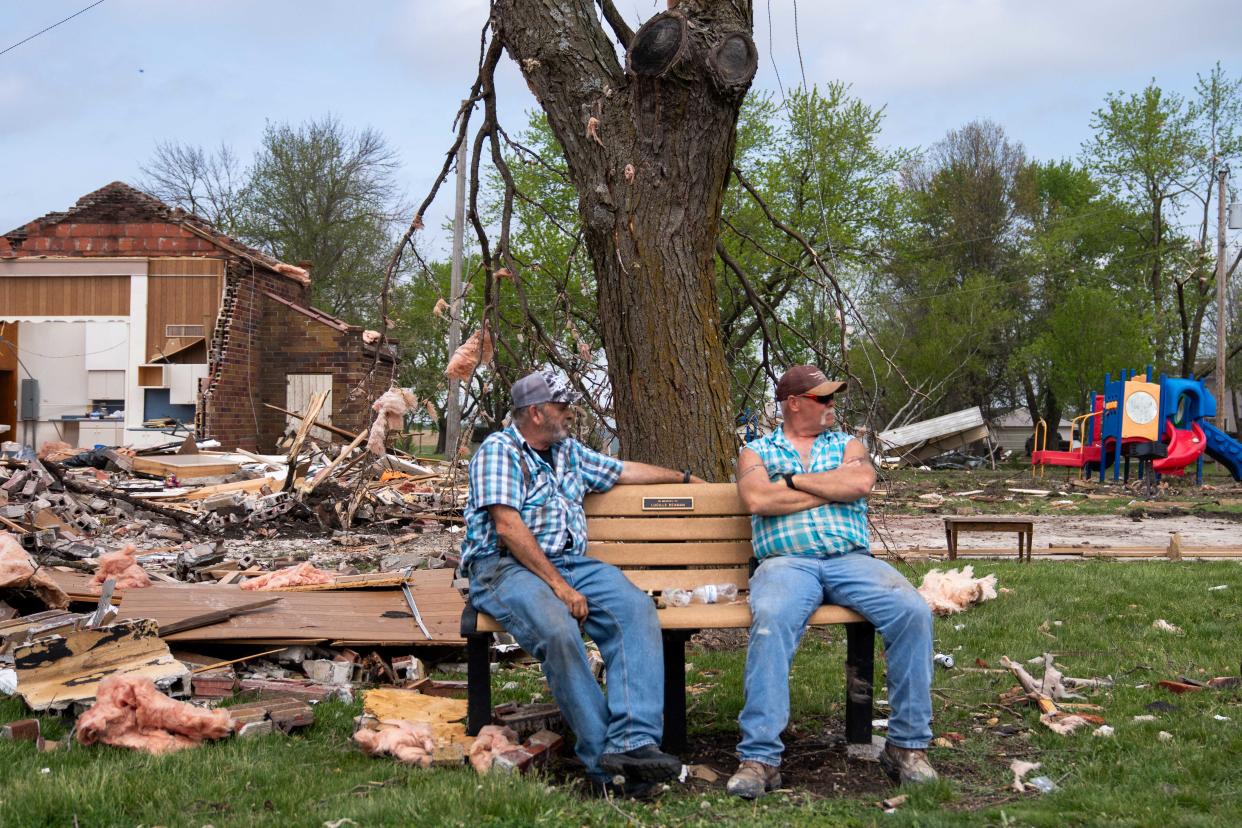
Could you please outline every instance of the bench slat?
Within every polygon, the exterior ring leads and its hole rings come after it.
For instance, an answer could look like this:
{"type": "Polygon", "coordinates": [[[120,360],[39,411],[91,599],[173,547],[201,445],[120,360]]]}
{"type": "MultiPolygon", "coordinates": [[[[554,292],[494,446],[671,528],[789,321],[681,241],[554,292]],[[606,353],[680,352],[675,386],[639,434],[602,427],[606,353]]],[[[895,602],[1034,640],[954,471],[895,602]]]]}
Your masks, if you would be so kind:
{"type": "MultiPolygon", "coordinates": [[[[658,609],[657,613],[662,629],[703,629],[726,628],[749,628],[751,621],[749,606],[743,600],[732,604],[692,605],[688,607],[658,609]]],[[[816,610],[809,621],[810,625],[825,625],[860,622],[864,620],[861,615],[850,609],[833,605],[825,605],[816,610]]],[[[500,632],[504,629],[489,615],[478,613],[477,632],[500,632]]]]}
{"type": "Polygon", "coordinates": [[[751,538],[751,523],[749,517],[668,517],[588,518],[588,538],[594,541],[615,541],[736,540],[743,540],[751,538]]]}
{"type": "Polygon", "coordinates": [[[724,541],[695,543],[678,542],[664,543],[589,543],[587,552],[590,556],[622,568],[633,566],[746,565],[753,553],[750,541],[724,541]]]}
{"type": "Polygon", "coordinates": [[[625,570],[625,576],[638,588],[645,591],[660,591],[674,588],[689,589],[706,584],[717,584],[732,583],[737,584],[740,590],[748,590],[749,580],[746,566],[727,569],[717,569],[625,570]]]}
{"type": "Polygon", "coordinates": [[[588,516],[602,515],[615,516],[637,516],[690,514],[701,515],[747,515],[735,488],[733,483],[705,484],[658,484],[617,486],[605,493],[588,495],[584,500],[584,508],[588,516]],[[654,511],[642,509],[644,498],[682,498],[693,497],[693,511],[654,511]]]}

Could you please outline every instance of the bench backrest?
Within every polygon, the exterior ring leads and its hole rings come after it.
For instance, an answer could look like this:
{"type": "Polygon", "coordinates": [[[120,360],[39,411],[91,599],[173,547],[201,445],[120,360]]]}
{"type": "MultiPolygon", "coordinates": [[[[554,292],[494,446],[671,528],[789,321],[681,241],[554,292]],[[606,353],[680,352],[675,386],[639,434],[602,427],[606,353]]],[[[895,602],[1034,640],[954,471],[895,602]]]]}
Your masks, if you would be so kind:
{"type": "Polygon", "coordinates": [[[671,588],[691,589],[702,584],[735,583],[742,592],[748,588],[748,564],[752,555],[750,518],[742,504],[734,484],[703,484],[618,485],[606,493],[586,496],[584,504],[588,522],[588,555],[618,566],[639,589],[655,591],[671,588]]]}

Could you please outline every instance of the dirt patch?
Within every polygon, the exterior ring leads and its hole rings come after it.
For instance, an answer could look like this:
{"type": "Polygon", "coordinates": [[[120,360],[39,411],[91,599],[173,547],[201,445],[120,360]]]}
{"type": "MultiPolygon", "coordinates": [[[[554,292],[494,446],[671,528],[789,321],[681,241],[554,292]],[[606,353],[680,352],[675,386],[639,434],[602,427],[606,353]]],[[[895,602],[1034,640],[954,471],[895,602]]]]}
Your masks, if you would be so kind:
{"type": "MultiPolygon", "coordinates": [[[[1148,511],[1145,517],[1097,515],[1028,515],[1034,522],[1033,548],[1037,550],[1051,546],[1088,546],[1101,547],[1167,546],[1171,532],[1179,532],[1183,544],[1190,546],[1236,546],[1238,529],[1235,520],[1191,515],[1159,517],[1148,511]]],[[[898,551],[913,550],[945,551],[946,543],[942,516],[874,515],[873,545],[880,549],[885,544],[898,551]]],[[[996,548],[1006,543],[1004,534],[962,534],[959,548],[996,548]]]]}

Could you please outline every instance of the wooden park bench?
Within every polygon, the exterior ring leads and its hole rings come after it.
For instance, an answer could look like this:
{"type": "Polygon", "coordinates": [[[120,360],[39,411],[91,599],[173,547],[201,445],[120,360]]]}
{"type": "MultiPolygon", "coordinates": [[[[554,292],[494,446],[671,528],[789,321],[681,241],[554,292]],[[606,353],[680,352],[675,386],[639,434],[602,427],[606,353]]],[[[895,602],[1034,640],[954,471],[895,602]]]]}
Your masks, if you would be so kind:
{"type": "MultiPolygon", "coordinates": [[[[698,604],[656,610],[662,630],[665,685],[664,749],[675,754],[686,747],[685,647],[692,634],[703,629],[749,629],[752,617],[746,600],[753,558],[750,521],[733,484],[616,485],[609,493],[588,496],[585,501],[589,541],[587,554],[619,567],[638,588],[651,592],[733,582],[740,592],[736,603],[698,604]]],[[[811,614],[812,625],[844,624],[847,632],[846,683],[846,738],[851,743],[871,743],[873,662],[875,633],[873,626],[853,610],[826,604],[811,614]]],[[[467,603],[460,629],[467,642],[468,676],[468,733],[475,734],[492,720],[490,649],[493,632],[503,632],[503,627],[489,615],[478,613],[467,603]]]]}

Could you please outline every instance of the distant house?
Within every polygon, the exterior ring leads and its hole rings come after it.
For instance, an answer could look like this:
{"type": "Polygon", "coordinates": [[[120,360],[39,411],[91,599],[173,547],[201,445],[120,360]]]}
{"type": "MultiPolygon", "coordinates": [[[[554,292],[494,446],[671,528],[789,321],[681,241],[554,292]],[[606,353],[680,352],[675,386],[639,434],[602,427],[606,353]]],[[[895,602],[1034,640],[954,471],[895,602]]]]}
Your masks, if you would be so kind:
{"type": "MultiPolygon", "coordinates": [[[[1018,408],[992,419],[991,432],[993,440],[1003,448],[1021,453],[1025,451],[1027,440],[1033,436],[1034,429],[1028,409],[1018,408]]],[[[1070,420],[1062,418],[1056,430],[1061,440],[1066,444],[1070,443],[1072,424],[1070,420]]],[[[1054,438],[1049,433],[1047,449],[1056,449],[1054,438]]]]}
{"type": "Polygon", "coordinates": [[[168,434],[143,425],[166,417],[195,427],[199,438],[217,438],[225,448],[271,449],[290,419],[263,403],[299,411],[316,391],[331,391],[320,420],[355,432],[365,426],[370,401],[387,386],[395,354],[364,344],[360,329],[309,306],[310,276],[306,269],[283,263],[215,231],[206,221],[116,181],[81,198],[70,210],[42,216],[0,237],[0,423],[12,425],[5,437],[37,447],[42,441],[59,438],[76,445],[150,445],[168,441],[168,434]]]}

